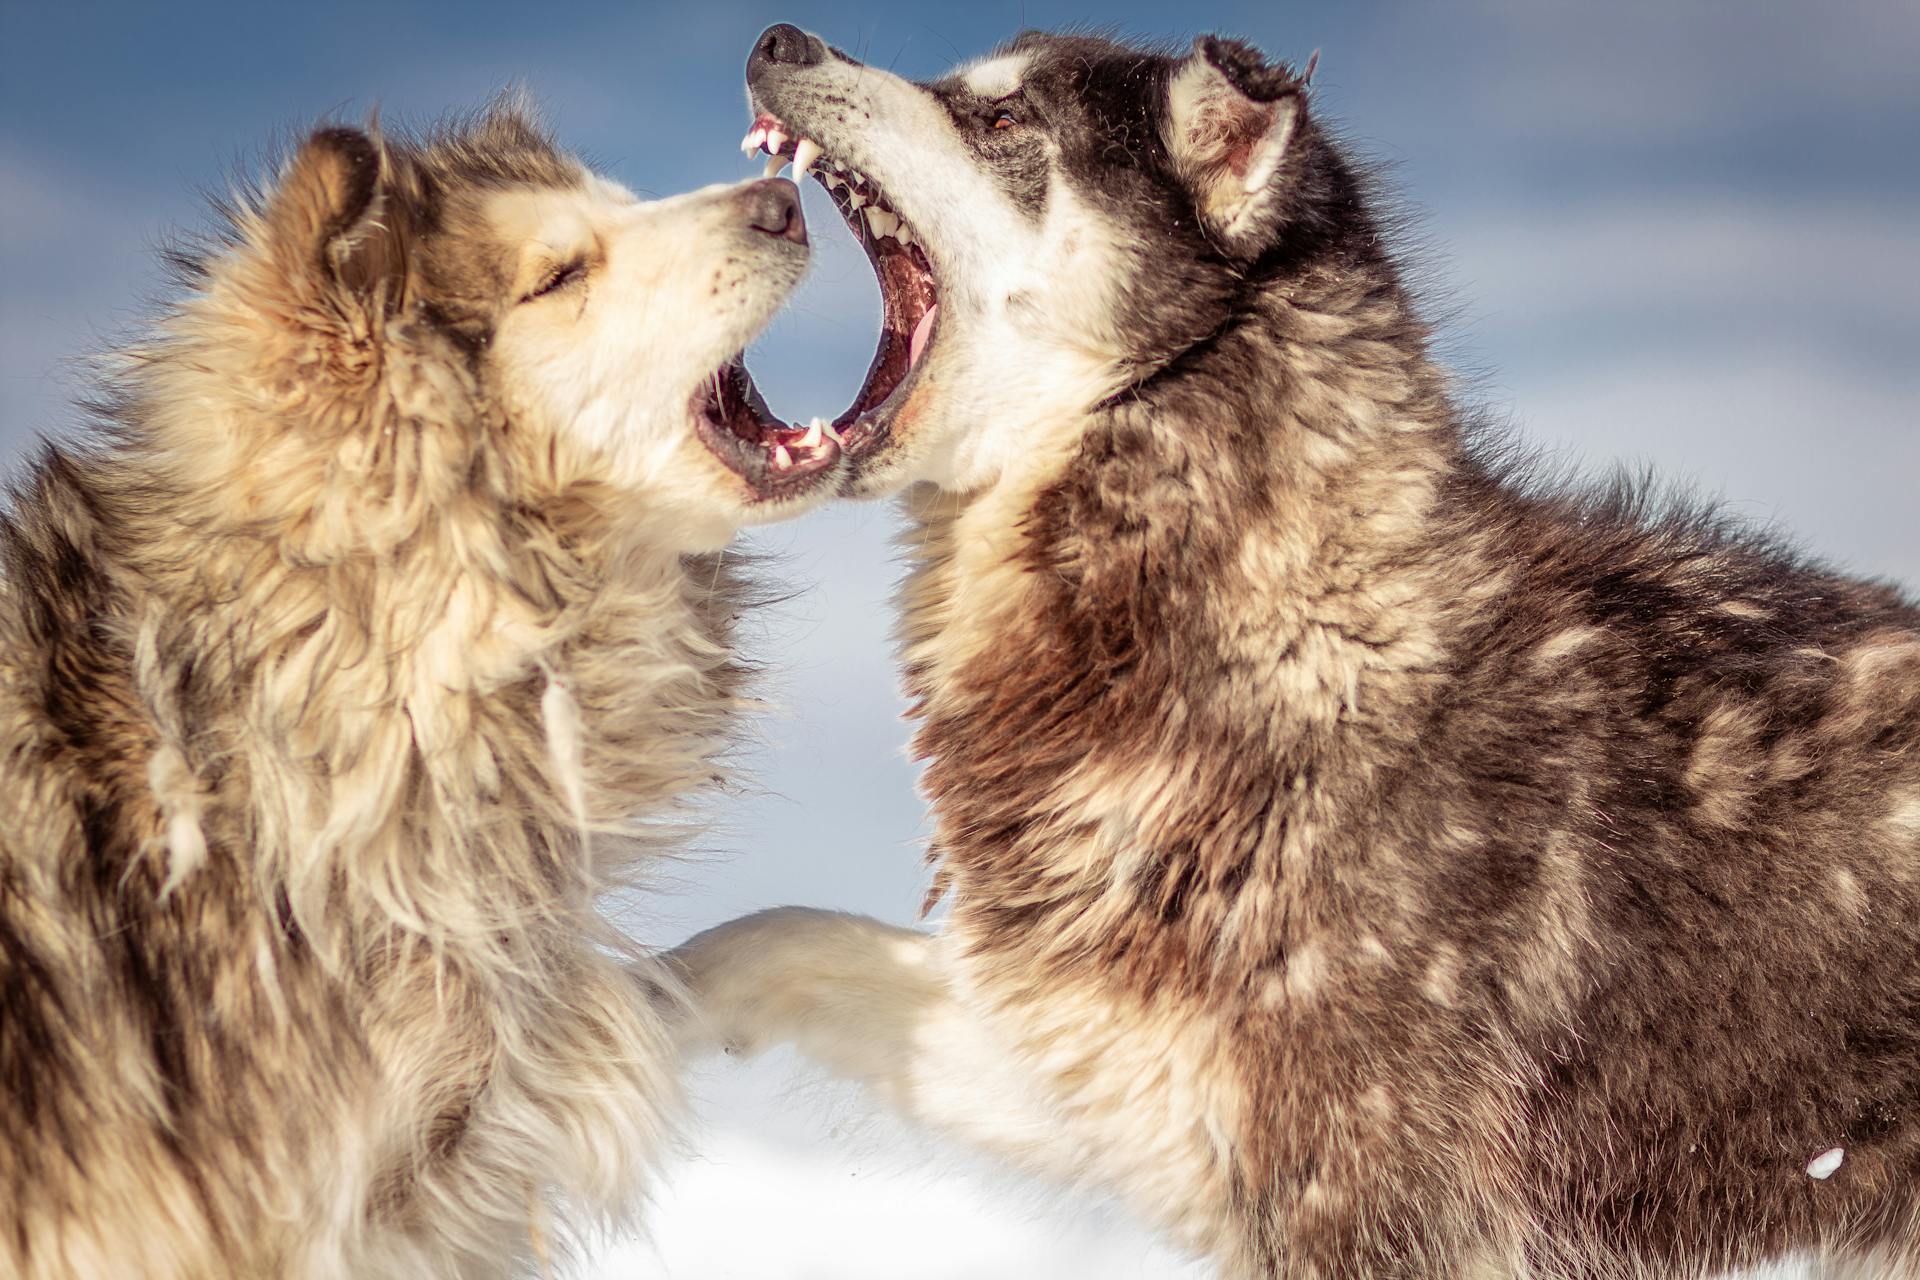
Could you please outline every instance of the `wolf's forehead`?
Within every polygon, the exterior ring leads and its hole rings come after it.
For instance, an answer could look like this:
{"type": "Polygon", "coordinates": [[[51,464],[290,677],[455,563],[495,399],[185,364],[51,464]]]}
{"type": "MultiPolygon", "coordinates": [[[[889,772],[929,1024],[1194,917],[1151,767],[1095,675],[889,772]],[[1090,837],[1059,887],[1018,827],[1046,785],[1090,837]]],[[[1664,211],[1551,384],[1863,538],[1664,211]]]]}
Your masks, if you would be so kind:
{"type": "Polygon", "coordinates": [[[1021,87],[1030,57],[1028,53],[1018,52],[987,57],[964,67],[958,76],[970,92],[988,100],[1002,98],[1015,92],[1021,87]]]}

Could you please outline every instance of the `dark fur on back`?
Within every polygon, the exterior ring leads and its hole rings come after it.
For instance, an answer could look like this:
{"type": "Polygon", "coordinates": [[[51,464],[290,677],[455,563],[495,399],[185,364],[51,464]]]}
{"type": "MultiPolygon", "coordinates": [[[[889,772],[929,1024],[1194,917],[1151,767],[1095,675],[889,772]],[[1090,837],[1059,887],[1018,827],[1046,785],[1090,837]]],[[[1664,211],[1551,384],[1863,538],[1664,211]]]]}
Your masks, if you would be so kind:
{"type": "MultiPolygon", "coordinates": [[[[1874,1256],[1902,1276],[1920,1263],[1920,612],[1892,586],[1843,577],[1706,513],[1621,491],[1582,497],[1526,485],[1473,443],[1355,174],[1308,113],[1289,144],[1286,202],[1269,239],[1250,252],[1210,237],[1160,142],[1169,60],[1102,41],[1026,38],[1025,85],[1062,141],[1061,171],[1120,226],[1153,236],[1119,305],[1138,341],[1130,384],[1089,415],[1063,468],[1034,478],[1028,499],[922,493],[903,633],[940,873],[971,984],[1092,1132],[1117,1132],[1146,1065],[1189,1051],[1228,1102],[1195,1133],[1220,1134],[1207,1209],[1173,1213],[1241,1273],[1300,1277],[1691,1276],[1804,1248],[1874,1256]],[[1073,1038],[1088,1006],[1144,1028],[1125,1059],[1073,1038]],[[1831,1147],[1846,1157],[1828,1181],[1806,1167],[1831,1147]],[[1004,561],[976,551],[1012,523],[1004,561]]],[[[1215,60],[1247,74],[1237,45],[1215,60]]]]}

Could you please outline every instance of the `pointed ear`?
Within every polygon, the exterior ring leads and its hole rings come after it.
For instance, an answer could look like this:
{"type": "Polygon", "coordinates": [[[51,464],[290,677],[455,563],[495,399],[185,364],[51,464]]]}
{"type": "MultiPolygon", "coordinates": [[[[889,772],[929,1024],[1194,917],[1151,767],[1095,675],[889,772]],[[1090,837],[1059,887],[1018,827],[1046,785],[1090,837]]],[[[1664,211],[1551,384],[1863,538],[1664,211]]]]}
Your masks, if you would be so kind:
{"type": "Polygon", "coordinates": [[[388,173],[386,158],[380,143],[366,132],[349,127],[329,127],[312,132],[290,160],[264,211],[264,248],[281,283],[309,301],[327,292],[373,300],[401,268],[399,229],[386,214],[388,173]]]}
{"type": "Polygon", "coordinates": [[[1243,42],[1208,36],[1198,39],[1190,55],[1176,67],[1170,80],[1166,141],[1176,169],[1209,231],[1226,247],[1237,252],[1256,252],[1275,228],[1289,154],[1304,115],[1304,82],[1284,66],[1268,64],[1259,51],[1243,42]]]}

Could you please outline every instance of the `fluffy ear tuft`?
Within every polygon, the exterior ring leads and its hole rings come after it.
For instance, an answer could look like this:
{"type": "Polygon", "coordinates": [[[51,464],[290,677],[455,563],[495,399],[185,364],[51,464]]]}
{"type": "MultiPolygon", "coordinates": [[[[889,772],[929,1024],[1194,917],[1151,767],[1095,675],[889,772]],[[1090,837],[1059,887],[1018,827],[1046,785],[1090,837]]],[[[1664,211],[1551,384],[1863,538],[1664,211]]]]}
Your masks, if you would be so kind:
{"type": "Polygon", "coordinates": [[[308,250],[316,266],[327,267],[328,251],[335,240],[351,232],[368,213],[380,191],[382,162],[380,148],[368,134],[349,127],[328,127],[313,132],[292,159],[272,199],[268,215],[269,230],[277,248],[308,250]]]}
{"type": "Polygon", "coordinates": [[[307,301],[328,293],[370,301],[386,296],[405,268],[398,223],[390,208],[388,160],[380,141],[366,131],[338,125],[315,130],[293,155],[267,204],[264,219],[265,251],[278,286],[307,301]]]}
{"type": "Polygon", "coordinates": [[[1304,113],[1304,80],[1283,65],[1269,64],[1257,49],[1243,42],[1209,36],[1198,39],[1191,54],[1176,68],[1169,82],[1167,144],[1175,165],[1208,229],[1231,249],[1244,250],[1256,247],[1281,202],[1282,169],[1304,113]]]}

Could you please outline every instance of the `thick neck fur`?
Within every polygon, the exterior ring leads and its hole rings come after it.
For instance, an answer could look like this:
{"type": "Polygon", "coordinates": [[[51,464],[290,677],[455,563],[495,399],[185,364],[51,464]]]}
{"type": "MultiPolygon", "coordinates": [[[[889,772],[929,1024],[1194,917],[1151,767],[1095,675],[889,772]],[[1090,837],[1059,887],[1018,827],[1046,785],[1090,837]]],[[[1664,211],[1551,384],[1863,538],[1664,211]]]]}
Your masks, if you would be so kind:
{"type": "MultiPolygon", "coordinates": [[[[1033,883],[1031,897],[1143,893],[1176,914],[1203,888],[1123,865],[1128,848],[1189,846],[1222,834],[1203,831],[1207,802],[1227,781],[1186,774],[1222,761],[1284,777],[1314,768],[1383,697],[1400,698],[1403,674],[1433,660],[1440,621],[1430,600],[1432,509],[1458,448],[1441,375],[1387,265],[1304,271],[1280,287],[1250,291],[1255,303],[1230,327],[1156,378],[1062,430],[1057,453],[977,496],[918,496],[920,568],[910,587],[904,632],[909,678],[926,721],[917,745],[931,760],[926,783],[942,815],[937,844],[948,877],[1014,874],[1023,851],[1097,824],[1118,862],[1084,867],[1076,885],[1033,883]],[[1231,751],[1217,743],[1252,731],[1260,738],[1231,751]],[[1125,786],[1122,779],[1158,776],[1159,786],[1125,786]]],[[[1180,874],[1233,879],[1248,874],[1214,852],[1180,874]]],[[[1004,909],[1029,897],[999,884],[992,896],[1004,909]]],[[[1139,953],[1121,941],[1100,955],[1109,964],[1139,953]]],[[[1062,935],[1069,952],[1089,939],[1062,935]]]]}
{"type": "MultiPolygon", "coordinates": [[[[725,565],[650,549],[628,499],[498,445],[486,449],[433,418],[396,415],[383,430],[322,439],[265,431],[212,448],[199,422],[147,419],[84,465],[52,452],[16,516],[18,556],[91,563],[104,573],[95,637],[125,664],[127,706],[107,703],[152,742],[148,779],[167,835],[153,850],[169,892],[185,891],[207,858],[243,856],[264,901],[281,901],[295,926],[342,964],[402,938],[431,948],[509,950],[495,960],[535,964],[541,951],[522,927],[563,920],[577,929],[644,825],[710,775],[738,675],[723,644],[739,585],[725,565]],[[525,472],[491,475],[505,456],[525,472]]],[[[16,590],[32,587],[35,575],[15,572],[16,590]]]]}
{"type": "MultiPolygon", "coordinates": [[[[627,944],[596,910],[596,896],[689,817],[675,803],[713,778],[740,677],[723,640],[742,591],[727,564],[644,550],[618,495],[540,474],[494,475],[425,424],[396,422],[377,466],[346,468],[264,432],[252,473],[185,478],[165,422],[139,422],[103,453],[84,460],[50,450],[8,520],[5,697],[8,760],[0,785],[32,818],[9,842],[15,869],[117,938],[108,980],[136,984],[162,1047],[160,1110],[207,1167],[242,1179],[206,1202],[238,1274],[286,1243],[243,1220],[262,1197],[304,1247],[346,1249],[311,1274],[434,1274],[452,1256],[480,1273],[526,1251],[529,1205],[560,1248],[588,1214],[624,1214],[667,1126],[675,1095],[665,1025],[611,957],[627,944]],[[306,501],[300,515],[257,500],[263,476],[306,501]],[[268,1029],[270,1044],[233,1042],[222,1027],[268,1029]],[[258,1149],[292,1162],[262,1168],[258,1149]],[[367,1214],[400,1234],[367,1231],[367,1214]]],[[[147,1141],[141,1121],[76,1130],[77,1157],[106,1179],[137,1159],[84,1144],[147,1141]]],[[[141,1108],[107,1092],[88,1104],[114,1116],[141,1108]]]]}

